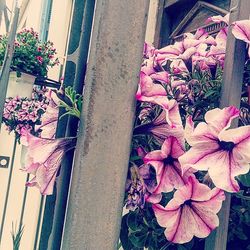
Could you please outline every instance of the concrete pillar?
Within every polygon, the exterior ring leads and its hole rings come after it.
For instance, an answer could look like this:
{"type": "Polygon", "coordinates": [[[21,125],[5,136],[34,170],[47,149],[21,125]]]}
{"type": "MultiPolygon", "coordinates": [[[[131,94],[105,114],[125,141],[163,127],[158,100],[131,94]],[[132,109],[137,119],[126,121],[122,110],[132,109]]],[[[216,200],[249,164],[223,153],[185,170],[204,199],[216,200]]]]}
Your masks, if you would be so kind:
{"type": "Polygon", "coordinates": [[[71,185],[62,246],[63,250],[86,250],[103,249],[111,250],[116,248],[119,235],[125,185],[134,117],[135,103],[135,94],[137,86],[143,48],[149,2],[148,0],[97,0],[88,65],[86,76],[83,109],[71,185]]]}

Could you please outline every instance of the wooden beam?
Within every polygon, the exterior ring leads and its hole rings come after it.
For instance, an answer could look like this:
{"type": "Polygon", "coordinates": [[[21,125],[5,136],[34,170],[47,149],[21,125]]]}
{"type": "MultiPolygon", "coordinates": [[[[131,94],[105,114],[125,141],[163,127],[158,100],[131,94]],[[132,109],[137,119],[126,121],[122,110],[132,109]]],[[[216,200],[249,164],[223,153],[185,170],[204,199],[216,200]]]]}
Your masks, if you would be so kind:
{"type": "Polygon", "coordinates": [[[62,246],[62,250],[79,249],[98,249],[116,250],[120,229],[125,186],[129,157],[135,107],[135,95],[141,63],[149,2],[148,0],[129,0],[125,1],[115,0],[98,0],[96,3],[95,14],[90,47],[88,66],[86,75],[82,116],[74,164],[68,205],[62,246]]]}
{"type": "MultiPolygon", "coordinates": [[[[227,40],[226,57],[224,69],[221,102],[221,107],[224,107],[232,105],[239,108],[240,104],[242,89],[243,77],[246,54],[246,44],[243,42],[235,39],[231,32],[231,28],[230,26],[227,40]]],[[[227,239],[229,219],[230,209],[230,202],[231,198],[230,194],[227,194],[221,210],[219,214],[220,226],[207,238],[205,246],[205,250],[226,250],[227,244],[227,239]]],[[[232,0],[230,14],[230,24],[236,20],[249,19],[250,9],[249,0],[232,0]]],[[[237,128],[237,121],[232,125],[237,128]]]]}

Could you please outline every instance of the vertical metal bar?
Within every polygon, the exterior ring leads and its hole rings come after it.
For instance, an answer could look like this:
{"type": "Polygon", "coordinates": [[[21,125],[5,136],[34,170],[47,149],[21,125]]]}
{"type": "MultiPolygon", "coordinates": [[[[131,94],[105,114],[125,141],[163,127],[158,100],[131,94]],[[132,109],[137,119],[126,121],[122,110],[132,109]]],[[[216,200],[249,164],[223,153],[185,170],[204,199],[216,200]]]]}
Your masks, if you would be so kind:
{"type": "Polygon", "coordinates": [[[43,196],[41,196],[40,205],[38,220],[36,229],[36,233],[35,238],[34,245],[33,249],[35,250],[39,249],[40,250],[38,247],[39,237],[40,239],[39,235],[40,237],[41,227],[42,217],[44,206],[45,197],[43,196]]]}
{"type": "Polygon", "coordinates": [[[16,1],[16,3],[14,11],[14,17],[12,22],[11,29],[8,39],[7,48],[5,54],[2,71],[0,73],[0,129],[1,129],[3,110],[4,112],[5,97],[6,97],[10,68],[12,59],[14,51],[14,43],[17,27],[18,20],[19,14],[19,8],[16,1]]]}
{"type": "MultiPolygon", "coordinates": [[[[77,92],[81,94],[83,87],[88,55],[89,43],[91,32],[95,1],[91,0],[74,0],[72,23],[70,33],[64,82],[66,86],[72,85],[77,92]]],[[[63,228],[69,188],[74,151],[71,151],[67,153],[61,166],[60,175],[58,179],[56,188],[52,196],[47,196],[46,201],[43,223],[42,236],[41,235],[39,250],[48,249],[60,249],[63,228]]],[[[60,119],[57,130],[57,137],[72,136],[76,136],[78,124],[78,120],[73,118],[69,118],[65,119],[60,119]]]]}
{"type": "MultiPolygon", "coordinates": [[[[226,57],[224,69],[222,90],[221,101],[220,106],[223,107],[232,105],[239,108],[240,106],[243,78],[244,68],[246,57],[246,44],[243,42],[235,39],[231,31],[230,27],[227,40],[226,57]]],[[[205,248],[207,250],[226,250],[227,244],[227,239],[228,229],[230,210],[230,202],[231,198],[230,194],[226,194],[226,199],[219,214],[220,225],[210,236],[206,241],[205,248]]],[[[231,4],[230,17],[230,24],[236,20],[249,19],[250,9],[249,0],[232,0],[231,4]]],[[[237,127],[237,121],[236,121],[232,126],[237,127]]]]}
{"type": "Polygon", "coordinates": [[[10,170],[8,178],[7,189],[5,197],[4,207],[3,210],[1,223],[0,232],[0,244],[1,246],[1,242],[4,226],[5,220],[7,209],[8,202],[9,196],[10,188],[12,177],[13,169],[15,160],[15,156],[17,144],[17,138],[15,138],[14,144],[13,146],[12,157],[11,161],[10,170]]]}
{"type": "Polygon", "coordinates": [[[73,249],[116,249],[119,235],[125,184],[127,172],[135,106],[135,94],[137,86],[144,41],[149,1],[145,0],[129,0],[125,1],[115,0],[98,0],[96,4],[88,66],[86,76],[82,116],[75,158],[65,225],[62,248],[66,250],[73,249]]]}
{"type": "MultiPolygon", "coordinates": [[[[26,202],[27,196],[28,188],[29,187],[25,186],[23,199],[22,204],[20,219],[19,224],[19,229],[20,231],[23,225],[23,220],[25,209],[26,202]]],[[[29,180],[30,174],[27,174],[26,180],[26,184],[29,180]]]]}
{"type": "Polygon", "coordinates": [[[40,30],[39,35],[40,33],[40,38],[42,41],[46,41],[48,37],[49,26],[50,22],[51,12],[53,0],[44,0],[43,2],[42,11],[42,15],[41,19],[40,30]]]}

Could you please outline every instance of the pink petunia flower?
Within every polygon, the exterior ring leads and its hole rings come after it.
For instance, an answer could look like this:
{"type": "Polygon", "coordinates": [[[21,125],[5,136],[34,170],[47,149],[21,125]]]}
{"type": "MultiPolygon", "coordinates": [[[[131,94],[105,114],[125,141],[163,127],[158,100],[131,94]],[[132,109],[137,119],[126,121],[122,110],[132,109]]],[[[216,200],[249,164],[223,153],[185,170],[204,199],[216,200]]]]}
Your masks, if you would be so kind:
{"type": "Polygon", "coordinates": [[[215,109],[206,113],[204,122],[199,123],[195,129],[194,125],[190,117],[187,120],[185,131],[185,137],[187,141],[192,148],[179,158],[184,173],[186,169],[191,168],[198,170],[205,171],[207,170],[209,175],[216,187],[231,192],[239,192],[239,186],[235,178],[236,176],[245,174],[249,171],[250,155],[250,126],[246,126],[233,129],[228,129],[233,119],[239,116],[239,110],[234,107],[230,107],[222,109],[215,109]]]}
{"type": "Polygon", "coordinates": [[[36,56],[36,58],[40,65],[41,64],[43,63],[43,58],[40,56],[36,56]]]}
{"type": "Polygon", "coordinates": [[[143,55],[145,58],[149,58],[154,56],[154,54],[155,48],[151,45],[145,42],[144,45],[143,55]]]}
{"type": "Polygon", "coordinates": [[[155,73],[156,71],[154,67],[155,67],[155,65],[154,58],[152,58],[144,60],[143,65],[142,63],[141,71],[147,75],[150,76],[150,75],[155,73]]]}
{"type": "Polygon", "coordinates": [[[136,99],[140,101],[143,101],[155,103],[155,98],[161,96],[167,97],[165,96],[167,96],[165,88],[160,84],[155,84],[150,76],[147,75],[143,72],[141,72],[140,75],[140,80],[137,93],[136,94],[136,99]]]}
{"type": "Polygon", "coordinates": [[[168,84],[170,81],[170,75],[167,73],[169,72],[163,71],[159,72],[156,72],[150,75],[151,78],[156,81],[160,82],[164,84],[168,84]]]}
{"type": "MultiPolygon", "coordinates": [[[[134,129],[134,135],[139,134],[151,134],[162,144],[168,136],[174,136],[180,140],[185,137],[184,136],[184,132],[182,124],[179,124],[180,120],[179,119],[173,120],[174,126],[169,125],[166,119],[166,113],[164,110],[151,122],[140,125],[134,129]]],[[[178,112],[177,116],[180,113],[178,112]]],[[[171,118],[171,113],[170,116],[171,118]]]]}
{"type": "Polygon", "coordinates": [[[237,21],[233,23],[232,24],[232,32],[234,36],[238,39],[243,41],[247,43],[248,49],[248,56],[250,57],[250,24],[250,20],[240,20],[242,21],[237,21]]]}
{"type": "Polygon", "coordinates": [[[158,204],[152,205],[157,221],[161,227],[166,228],[165,235],[168,241],[181,244],[191,241],[194,236],[201,238],[207,237],[219,224],[219,220],[217,214],[221,208],[223,199],[225,201],[225,195],[222,190],[215,188],[211,190],[208,186],[199,183],[197,179],[193,176],[190,176],[187,183],[176,191],[172,200],[164,207],[158,204]]]}
{"type": "Polygon", "coordinates": [[[229,14],[228,14],[223,17],[220,15],[209,17],[206,21],[206,23],[214,22],[215,23],[219,23],[223,22],[228,25],[229,23],[229,14]]]}
{"type": "Polygon", "coordinates": [[[154,193],[158,194],[162,192],[171,192],[175,188],[177,189],[185,184],[185,179],[182,175],[181,167],[178,161],[179,157],[184,154],[184,145],[176,138],[171,136],[166,139],[162,145],[161,150],[156,150],[148,153],[144,158],[144,162],[154,167],[156,175],[157,184],[155,188],[154,193]]]}
{"type": "Polygon", "coordinates": [[[198,29],[196,33],[197,34],[186,33],[184,38],[182,42],[177,42],[173,45],[169,45],[165,47],[158,50],[155,50],[156,58],[155,60],[161,65],[165,63],[169,60],[177,59],[181,59],[185,61],[189,60],[190,57],[195,54],[199,45],[202,44],[216,45],[215,39],[211,36],[209,36],[207,32],[206,33],[204,29],[198,29]]]}
{"type": "Polygon", "coordinates": [[[41,194],[45,195],[49,195],[53,193],[53,188],[60,165],[63,158],[66,152],[74,147],[76,142],[76,138],[45,139],[36,137],[30,134],[26,129],[21,129],[21,144],[27,147],[26,162],[26,166],[22,169],[28,173],[34,175],[33,179],[27,183],[27,186],[37,186],[40,190],[41,194]]]}

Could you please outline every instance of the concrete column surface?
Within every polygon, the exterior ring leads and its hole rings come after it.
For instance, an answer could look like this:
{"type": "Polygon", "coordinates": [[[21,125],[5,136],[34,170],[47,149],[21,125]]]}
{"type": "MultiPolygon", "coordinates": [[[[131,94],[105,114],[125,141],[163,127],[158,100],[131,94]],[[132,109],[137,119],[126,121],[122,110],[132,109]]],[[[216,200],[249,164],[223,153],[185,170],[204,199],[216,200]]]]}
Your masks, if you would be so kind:
{"type": "Polygon", "coordinates": [[[97,0],[96,5],[90,50],[85,86],[82,116],[72,178],[62,246],[63,250],[108,250],[117,249],[117,243],[119,236],[125,185],[130,149],[135,107],[135,94],[137,87],[145,35],[148,8],[149,0],[97,0]]]}

